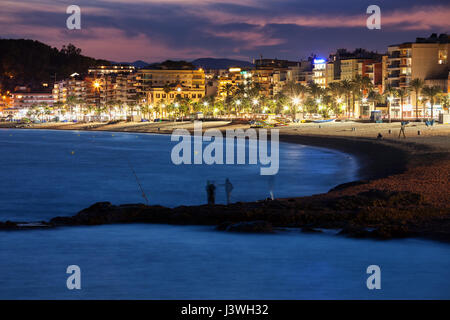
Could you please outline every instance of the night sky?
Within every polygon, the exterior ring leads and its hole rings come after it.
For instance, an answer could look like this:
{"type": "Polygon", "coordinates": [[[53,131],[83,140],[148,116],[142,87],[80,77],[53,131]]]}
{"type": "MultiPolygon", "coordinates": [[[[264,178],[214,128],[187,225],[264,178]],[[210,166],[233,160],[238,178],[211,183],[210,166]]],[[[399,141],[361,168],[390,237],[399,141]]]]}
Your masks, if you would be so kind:
{"type": "Polygon", "coordinates": [[[432,33],[450,32],[450,2],[437,0],[393,0],[387,1],[343,0],[337,1],[267,0],[70,0],[1,0],[0,19],[0,38],[24,38],[38,40],[59,48],[64,44],[72,43],[81,48],[85,55],[121,62],[141,59],[147,62],[155,62],[170,58],[191,60],[202,57],[231,58],[250,60],[257,57],[295,59],[305,58],[314,53],[325,56],[339,48],[353,49],[358,47],[385,52],[388,45],[410,41],[414,41],[416,37],[426,37],[432,33]],[[73,4],[80,6],[82,15],[82,30],[67,30],[66,25],[66,7],[73,4]],[[382,18],[381,30],[368,30],[366,26],[366,8],[373,4],[380,6],[382,18]]]}

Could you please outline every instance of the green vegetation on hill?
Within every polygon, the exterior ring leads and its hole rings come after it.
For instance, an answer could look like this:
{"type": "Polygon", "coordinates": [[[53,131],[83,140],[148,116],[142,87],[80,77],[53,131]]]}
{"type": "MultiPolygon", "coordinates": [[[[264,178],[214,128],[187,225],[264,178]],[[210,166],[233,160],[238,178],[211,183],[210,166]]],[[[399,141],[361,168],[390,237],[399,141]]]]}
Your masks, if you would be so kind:
{"type": "Polygon", "coordinates": [[[52,83],[56,80],[60,80],[66,78],[73,73],[86,74],[89,67],[103,64],[110,65],[109,61],[95,59],[81,55],[81,50],[70,44],[59,50],[38,41],[20,39],[16,40],[10,39],[0,39],[0,89],[7,90],[13,90],[15,86],[24,85],[37,89],[41,88],[42,83],[52,83]]]}
{"type": "Polygon", "coordinates": [[[161,63],[157,63],[151,64],[144,68],[153,69],[176,70],[193,70],[197,68],[192,64],[192,63],[184,61],[177,61],[167,60],[161,63]]]}

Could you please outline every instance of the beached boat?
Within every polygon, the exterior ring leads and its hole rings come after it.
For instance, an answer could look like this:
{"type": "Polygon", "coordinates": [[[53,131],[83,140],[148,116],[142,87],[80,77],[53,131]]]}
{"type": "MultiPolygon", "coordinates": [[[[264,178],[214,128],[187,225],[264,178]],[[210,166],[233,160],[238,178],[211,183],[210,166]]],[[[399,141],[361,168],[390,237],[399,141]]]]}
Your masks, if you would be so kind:
{"type": "Polygon", "coordinates": [[[312,121],[315,123],[329,123],[334,122],[337,120],[335,119],[329,119],[325,120],[320,120],[312,121]]]}

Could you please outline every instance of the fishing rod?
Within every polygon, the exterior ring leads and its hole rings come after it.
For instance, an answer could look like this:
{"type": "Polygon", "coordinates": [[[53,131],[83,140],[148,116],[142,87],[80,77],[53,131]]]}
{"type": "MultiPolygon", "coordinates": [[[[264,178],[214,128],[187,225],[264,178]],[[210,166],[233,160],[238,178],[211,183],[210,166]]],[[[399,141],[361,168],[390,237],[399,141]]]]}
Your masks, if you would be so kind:
{"type": "MultiPolygon", "coordinates": [[[[141,194],[145,201],[147,206],[149,205],[149,201],[147,196],[139,179],[129,159],[126,155],[124,155],[133,174],[135,178],[141,192],[141,194]]],[[[90,140],[95,143],[93,144],[100,145],[94,140],[90,140]]],[[[72,156],[74,153],[74,151],[72,151],[72,156]]],[[[80,136],[80,134],[77,135],[80,136]]],[[[112,136],[114,136],[113,134],[112,136]]],[[[94,139],[94,136],[93,137],[94,139]]]]}
{"type": "Polygon", "coordinates": [[[149,204],[149,202],[145,192],[135,171],[128,158],[127,156],[127,159],[129,166],[132,171],[132,172],[135,177],[137,183],[141,191],[142,195],[146,202],[147,207],[149,204]]]}

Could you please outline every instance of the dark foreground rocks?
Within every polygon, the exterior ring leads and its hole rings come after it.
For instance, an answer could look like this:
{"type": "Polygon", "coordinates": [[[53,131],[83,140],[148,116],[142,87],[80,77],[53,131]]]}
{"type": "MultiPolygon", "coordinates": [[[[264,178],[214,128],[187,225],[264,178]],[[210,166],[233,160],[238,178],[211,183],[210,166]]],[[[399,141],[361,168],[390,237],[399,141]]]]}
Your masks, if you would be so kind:
{"type": "MultiPolygon", "coordinates": [[[[321,232],[317,229],[339,229],[342,235],[360,238],[371,238],[386,239],[410,237],[429,237],[450,242],[450,209],[433,207],[426,203],[419,194],[407,192],[395,192],[380,190],[370,190],[351,196],[327,197],[314,196],[310,197],[262,201],[250,203],[237,203],[229,205],[201,206],[184,206],[173,208],[135,204],[115,206],[108,202],[97,203],[83,210],[73,217],[57,217],[50,220],[47,225],[52,227],[63,226],[94,225],[125,223],[150,223],[192,225],[216,225],[218,230],[233,232],[270,233],[279,228],[301,228],[303,232],[321,232]]],[[[0,229],[17,229],[17,225],[13,222],[0,223],[0,229]]]]}

